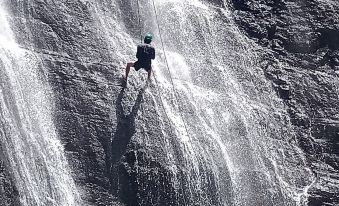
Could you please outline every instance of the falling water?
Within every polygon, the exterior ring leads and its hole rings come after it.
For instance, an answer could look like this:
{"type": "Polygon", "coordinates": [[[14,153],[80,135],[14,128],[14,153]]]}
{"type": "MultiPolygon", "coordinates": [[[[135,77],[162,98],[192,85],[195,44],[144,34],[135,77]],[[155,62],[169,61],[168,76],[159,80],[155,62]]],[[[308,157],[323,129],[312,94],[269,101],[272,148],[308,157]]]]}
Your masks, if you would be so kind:
{"type": "MultiPolygon", "coordinates": [[[[315,178],[307,166],[302,152],[299,148],[283,102],[278,98],[258,65],[257,46],[241,33],[233,21],[230,7],[226,2],[217,1],[223,5],[216,6],[208,1],[196,0],[189,1],[173,0],[154,0],[157,16],[150,0],[140,0],[141,25],[137,25],[138,20],[137,5],[131,6],[135,15],[122,11],[125,28],[119,23],[119,19],[113,13],[114,21],[105,21],[109,16],[96,12],[100,27],[106,34],[108,41],[124,51],[131,49],[134,40],[140,38],[139,34],[149,31],[153,32],[156,38],[154,44],[157,49],[157,58],[154,65],[157,79],[154,83],[161,91],[157,94],[154,90],[149,93],[155,99],[160,93],[162,97],[157,107],[160,113],[163,107],[167,115],[163,115],[163,122],[168,117],[176,129],[177,141],[184,156],[180,175],[185,177],[178,177],[180,168],[175,161],[175,152],[168,149],[176,146],[166,144],[169,165],[173,172],[175,188],[185,188],[178,192],[176,204],[193,205],[282,205],[306,205],[307,191],[315,178]],[[119,34],[124,37],[127,29],[134,36],[130,38],[112,38],[119,34]],[[163,39],[161,43],[158,25],[163,39]],[[113,30],[118,26],[121,30],[113,30]]],[[[118,55],[121,62],[126,62],[133,53],[124,52],[118,55]]]]}
{"type": "MultiPolygon", "coordinates": [[[[154,44],[157,50],[157,58],[154,64],[157,80],[153,83],[161,90],[158,94],[155,89],[148,92],[155,99],[162,96],[157,106],[159,113],[164,109],[167,115],[162,115],[164,123],[168,118],[175,127],[179,148],[164,140],[169,165],[175,178],[172,183],[177,190],[177,200],[173,200],[173,205],[245,205],[279,205],[283,206],[296,205],[306,205],[307,193],[315,178],[307,166],[302,152],[299,148],[283,102],[278,98],[258,65],[257,46],[241,33],[233,21],[230,7],[226,2],[217,1],[223,5],[216,6],[208,1],[196,0],[189,1],[175,0],[154,0],[157,16],[152,5],[153,0],[140,0],[140,9],[141,25],[138,25],[138,10],[136,1],[128,1],[119,7],[118,2],[103,1],[102,8],[111,8],[106,12],[96,3],[94,15],[98,22],[98,27],[112,45],[112,50],[116,52],[115,56],[124,64],[134,56],[135,44],[140,38],[140,34],[150,31],[155,34],[154,44]],[[176,160],[174,150],[180,149],[184,156],[180,166],[176,160]],[[163,39],[161,43],[158,25],[163,39]],[[127,33],[133,36],[126,39],[127,33]]],[[[156,202],[157,200],[144,200],[140,202],[156,202]]]]}
{"type": "MultiPolygon", "coordinates": [[[[157,16],[150,0],[140,0],[140,9],[141,25],[138,25],[138,12],[136,1],[131,6],[132,19],[125,11],[120,10],[124,1],[104,1],[91,1],[93,18],[96,19],[98,35],[105,35],[111,48],[111,54],[122,66],[134,56],[135,46],[141,34],[151,30],[155,35],[154,44],[157,50],[157,58],[154,65],[157,80],[152,82],[160,91],[149,89],[147,95],[154,99],[158,110],[163,122],[170,121],[175,129],[177,144],[171,146],[171,141],[164,140],[169,167],[172,173],[174,187],[177,193],[172,205],[199,205],[203,206],[230,205],[279,205],[283,206],[296,205],[306,205],[307,193],[315,178],[306,165],[303,153],[299,148],[283,102],[278,98],[258,65],[257,50],[261,49],[243,35],[234,23],[230,6],[220,0],[218,6],[203,0],[154,0],[157,16]],[[180,150],[183,157],[178,158],[173,150],[180,150]],[[164,41],[160,42],[160,33],[164,41]]],[[[0,9],[0,70],[1,74],[0,99],[0,140],[10,162],[23,205],[81,205],[79,195],[72,179],[53,123],[51,111],[53,105],[51,101],[52,93],[45,79],[43,65],[34,53],[20,48],[15,41],[8,22],[8,14],[0,9]]],[[[158,200],[148,201],[156,204],[158,200]]]]}
{"type": "Polygon", "coordinates": [[[23,49],[16,43],[8,21],[11,17],[3,10],[4,6],[0,3],[0,70],[1,74],[0,85],[0,142],[10,162],[16,184],[22,205],[36,205],[40,206],[53,205],[81,205],[79,194],[70,173],[64,153],[63,148],[58,138],[52,117],[51,110],[53,105],[51,102],[51,91],[44,76],[43,66],[38,57],[33,53],[23,49]]]}
{"type": "MultiPolygon", "coordinates": [[[[159,20],[160,30],[165,46],[164,51],[156,67],[160,70],[158,78],[161,84],[163,94],[167,94],[163,102],[173,124],[176,125],[182,148],[185,152],[187,161],[190,165],[187,174],[191,180],[188,186],[190,195],[187,200],[191,205],[199,201],[199,205],[304,205],[307,194],[307,188],[314,182],[314,177],[307,167],[302,153],[298,146],[285,109],[283,103],[276,96],[259,67],[256,54],[257,47],[241,33],[233,21],[229,5],[225,3],[221,9],[205,1],[197,0],[190,1],[166,0],[154,0],[159,20]],[[170,98],[176,98],[175,103],[171,102],[170,98]],[[169,81],[172,76],[174,85],[169,81]],[[168,63],[169,71],[167,70],[166,59],[168,63]]],[[[156,28],[153,32],[160,36],[156,28]]],[[[162,49],[158,41],[158,50],[162,49]]]]}

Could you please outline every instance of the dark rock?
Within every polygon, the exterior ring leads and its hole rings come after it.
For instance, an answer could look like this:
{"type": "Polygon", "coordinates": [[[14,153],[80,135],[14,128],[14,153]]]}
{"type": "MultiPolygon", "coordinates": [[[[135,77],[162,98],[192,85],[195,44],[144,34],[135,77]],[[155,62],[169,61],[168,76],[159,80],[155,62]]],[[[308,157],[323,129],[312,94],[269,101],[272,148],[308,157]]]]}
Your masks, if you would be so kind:
{"type": "Polygon", "coordinates": [[[338,31],[339,15],[339,4],[335,1],[294,1],[266,0],[258,2],[249,0],[245,1],[234,0],[233,3],[237,22],[248,35],[262,46],[267,48],[272,55],[265,55],[263,67],[267,78],[271,80],[273,86],[280,97],[285,100],[292,122],[299,137],[299,143],[308,156],[313,172],[317,174],[318,182],[310,190],[309,205],[339,205],[339,187],[338,183],[339,169],[338,165],[339,159],[338,153],[339,147],[339,128],[337,114],[339,110],[338,89],[339,78],[336,72],[338,64],[338,49],[339,35],[338,31]],[[264,11],[269,9],[269,13],[264,11]]]}
{"type": "MultiPolygon", "coordinates": [[[[85,205],[146,205],[154,204],[163,205],[182,205],[185,189],[178,189],[172,184],[174,177],[167,165],[165,157],[166,152],[163,148],[156,146],[163,144],[164,135],[161,131],[161,127],[169,127],[169,136],[173,130],[169,124],[162,125],[154,108],[155,103],[145,92],[144,82],[132,80],[125,90],[121,85],[121,79],[124,69],[119,66],[110,54],[115,49],[107,45],[104,34],[98,32],[96,22],[91,17],[90,11],[93,4],[87,4],[80,1],[54,1],[50,4],[46,1],[21,2],[14,0],[7,5],[11,10],[16,37],[20,46],[37,54],[47,69],[46,75],[53,91],[55,105],[54,120],[73,173],[73,177],[81,192],[85,205]],[[155,144],[147,147],[150,151],[145,152],[143,142],[146,137],[152,137],[155,144]],[[149,102],[141,108],[142,101],[149,102]],[[27,34],[21,31],[29,31],[27,34]]],[[[100,6],[95,8],[107,12],[115,11],[111,2],[99,2],[100,6]]],[[[121,1],[118,5],[121,10],[128,10],[133,6],[121,1]]],[[[124,18],[120,21],[125,21],[129,24],[130,19],[124,18]]],[[[189,180],[183,180],[179,185],[183,185],[189,180]]],[[[148,88],[156,93],[155,87],[148,88]]],[[[178,159],[184,155],[178,153],[178,159]]],[[[9,190],[10,195],[16,194],[9,190]]]]}
{"type": "MultiPolygon", "coordinates": [[[[155,109],[161,101],[153,84],[145,88],[144,78],[130,79],[127,88],[122,87],[121,80],[124,68],[114,59],[112,53],[121,53],[119,49],[109,44],[106,36],[113,36],[112,41],[116,40],[116,36],[104,33],[105,20],[101,22],[93,18],[91,14],[100,12],[111,21],[115,20],[124,22],[127,33],[139,39],[137,8],[132,1],[99,1],[87,2],[78,0],[70,1],[50,1],[38,0],[32,1],[10,0],[8,4],[12,18],[13,31],[20,46],[36,54],[47,70],[46,75],[53,91],[54,101],[54,121],[73,172],[73,177],[83,195],[84,205],[203,205],[221,205],[217,191],[221,191],[233,198],[232,185],[222,185],[223,189],[217,188],[213,172],[204,167],[204,162],[196,162],[197,166],[203,168],[199,175],[201,179],[201,194],[195,194],[190,186],[189,171],[185,169],[186,164],[172,125],[166,121],[164,111],[155,109]],[[168,149],[173,153],[172,161],[178,168],[175,176],[168,163],[167,154],[168,149]],[[146,90],[152,91],[151,97],[146,90]],[[171,147],[164,145],[168,141],[171,147]],[[199,203],[194,201],[200,199],[199,203]]],[[[338,40],[338,4],[324,1],[248,0],[233,0],[235,19],[244,31],[262,47],[263,58],[261,64],[266,76],[272,83],[274,89],[287,106],[291,121],[298,136],[298,142],[308,156],[308,164],[318,178],[310,190],[309,205],[339,205],[338,194],[338,113],[339,109],[338,94],[339,63],[338,40]]],[[[0,192],[0,201],[5,205],[18,205],[18,193],[5,157],[0,156],[0,192]]],[[[235,131],[246,138],[246,128],[239,119],[235,131]]],[[[224,0],[210,0],[214,7],[224,7],[224,0]]],[[[253,172],[253,177],[263,180],[262,174],[253,172]]],[[[214,84],[218,87],[218,81],[206,80],[205,84],[214,84]]],[[[230,179],[228,171],[223,171],[222,175],[226,180],[230,179]]],[[[263,198],[255,201],[268,205],[267,200],[263,198]]],[[[200,27],[196,32],[197,37],[202,37],[202,32],[200,27]]],[[[243,181],[249,181],[248,176],[244,174],[243,181]]],[[[197,19],[193,19],[194,24],[200,25],[197,19]]],[[[231,200],[222,204],[235,204],[231,200]]],[[[117,28],[105,28],[113,31],[117,28]]],[[[216,74],[214,80],[221,76],[216,74]]]]}
{"type": "Polygon", "coordinates": [[[11,174],[11,169],[9,166],[8,162],[8,158],[4,156],[3,150],[4,152],[2,145],[0,145],[1,150],[0,151],[0,205],[3,206],[19,206],[20,204],[19,198],[19,194],[15,185],[14,179],[13,178],[11,174]]]}

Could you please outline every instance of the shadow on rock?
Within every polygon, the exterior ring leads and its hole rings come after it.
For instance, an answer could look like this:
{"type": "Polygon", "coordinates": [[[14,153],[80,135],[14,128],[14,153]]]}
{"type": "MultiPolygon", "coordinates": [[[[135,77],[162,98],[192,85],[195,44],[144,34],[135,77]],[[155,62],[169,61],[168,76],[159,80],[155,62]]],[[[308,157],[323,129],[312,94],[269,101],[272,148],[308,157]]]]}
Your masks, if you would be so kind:
{"type": "Polygon", "coordinates": [[[147,87],[148,86],[144,86],[138,93],[137,98],[133,107],[129,114],[125,114],[122,100],[125,93],[125,88],[122,88],[120,92],[116,101],[116,111],[117,125],[115,133],[113,137],[112,143],[111,164],[112,186],[114,190],[118,189],[117,178],[118,174],[117,168],[122,157],[126,152],[129,143],[133,135],[135,134],[136,130],[135,120],[138,112],[143,101],[143,95],[147,87]]]}

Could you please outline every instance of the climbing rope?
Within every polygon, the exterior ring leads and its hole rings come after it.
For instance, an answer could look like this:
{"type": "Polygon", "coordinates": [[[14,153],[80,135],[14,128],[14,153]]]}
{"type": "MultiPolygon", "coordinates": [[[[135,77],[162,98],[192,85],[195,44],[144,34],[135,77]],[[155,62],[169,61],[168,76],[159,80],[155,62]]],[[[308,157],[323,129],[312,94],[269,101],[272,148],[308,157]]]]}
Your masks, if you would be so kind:
{"type": "MultiPolygon", "coordinates": [[[[158,15],[154,0],[152,0],[154,12],[155,12],[156,24],[158,29],[159,35],[159,37],[164,55],[165,59],[166,67],[169,73],[170,80],[172,85],[172,87],[174,94],[178,107],[180,116],[182,120],[184,127],[189,139],[190,139],[188,131],[188,128],[184,120],[183,113],[180,107],[178,95],[178,93],[175,87],[174,81],[172,77],[173,76],[171,72],[165,50],[164,43],[161,31],[159,24],[158,15]]],[[[154,77],[156,81],[157,87],[159,87],[156,79],[155,76],[154,77]]]]}
{"type": "Polygon", "coordinates": [[[140,5],[139,0],[137,0],[138,14],[138,19],[139,23],[138,21],[140,32],[140,41],[142,44],[143,36],[141,22],[141,18],[140,5]]]}
{"type": "MultiPolygon", "coordinates": [[[[159,24],[158,15],[154,0],[152,0],[154,12],[155,14],[156,23],[159,34],[159,38],[161,43],[162,48],[165,59],[166,67],[169,73],[170,80],[171,82],[174,95],[174,96],[176,100],[179,112],[180,117],[182,120],[184,127],[185,130],[189,140],[191,141],[191,139],[189,135],[188,128],[186,123],[184,120],[183,112],[182,112],[179,101],[180,98],[178,98],[178,93],[175,87],[174,81],[172,77],[172,73],[171,73],[168,61],[165,50],[164,43],[162,36],[161,30],[159,24]]],[[[158,87],[158,93],[160,97],[161,103],[168,120],[171,121],[165,109],[163,101],[162,96],[159,91],[159,84],[153,72],[153,74],[156,84],[157,89],[158,87]]],[[[187,202],[186,198],[183,198],[185,206],[187,203],[187,202]]]]}
{"type": "MultiPolygon", "coordinates": [[[[180,116],[182,120],[184,127],[184,128],[189,139],[191,141],[189,134],[187,125],[184,119],[183,113],[180,107],[178,95],[178,93],[175,87],[173,77],[172,79],[172,74],[169,67],[169,63],[167,58],[163,39],[161,31],[159,24],[159,20],[157,11],[154,0],[152,0],[153,10],[154,10],[156,23],[159,34],[159,37],[165,60],[166,67],[169,73],[170,80],[172,87],[175,99],[177,103],[180,116]]],[[[163,108],[165,115],[169,122],[171,122],[171,120],[168,115],[165,108],[163,99],[161,93],[160,95],[159,83],[153,71],[153,76],[155,80],[157,89],[157,93],[159,94],[160,99],[162,108],[163,108]]],[[[138,4],[139,25],[140,27],[141,42],[142,42],[143,36],[142,34],[141,19],[139,3],[140,0],[137,0],[138,4]]],[[[185,203],[186,203],[186,199],[184,198],[185,203]]]]}
{"type": "MultiPolygon", "coordinates": [[[[178,95],[178,93],[175,87],[173,77],[172,79],[172,74],[170,70],[168,60],[166,55],[164,43],[160,27],[159,22],[158,13],[155,5],[155,1],[153,0],[152,0],[152,4],[155,16],[157,28],[159,33],[159,37],[161,44],[165,60],[166,67],[169,73],[170,80],[175,98],[178,106],[179,113],[181,118],[186,132],[189,139],[190,139],[189,132],[188,134],[188,129],[187,125],[184,120],[183,113],[180,107],[178,95]]],[[[162,106],[163,109],[168,120],[170,121],[170,119],[168,115],[164,106],[163,100],[159,90],[159,84],[153,71],[153,76],[155,80],[158,94],[159,94],[162,106]]],[[[139,1],[141,0],[137,0],[138,14],[138,19],[140,31],[141,44],[143,39],[141,21],[140,3],[139,1]]]]}
{"type": "MultiPolygon", "coordinates": [[[[175,98],[177,103],[180,116],[184,125],[185,130],[188,136],[188,138],[190,138],[188,134],[188,128],[184,120],[183,113],[179,105],[178,94],[177,90],[175,88],[174,81],[172,77],[172,74],[170,70],[168,60],[166,55],[164,43],[162,35],[160,25],[159,27],[159,22],[158,13],[155,5],[155,1],[153,0],[152,0],[152,4],[155,15],[155,17],[157,28],[159,33],[159,37],[165,60],[166,67],[169,73],[170,80],[175,98]]],[[[162,96],[160,95],[159,86],[159,82],[158,82],[154,73],[153,71],[153,76],[155,80],[158,94],[159,94],[162,106],[166,115],[168,120],[170,120],[169,116],[168,115],[164,106],[162,96]]],[[[137,0],[139,24],[141,41],[142,42],[143,37],[141,23],[140,1],[141,0],[137,0]]]]}

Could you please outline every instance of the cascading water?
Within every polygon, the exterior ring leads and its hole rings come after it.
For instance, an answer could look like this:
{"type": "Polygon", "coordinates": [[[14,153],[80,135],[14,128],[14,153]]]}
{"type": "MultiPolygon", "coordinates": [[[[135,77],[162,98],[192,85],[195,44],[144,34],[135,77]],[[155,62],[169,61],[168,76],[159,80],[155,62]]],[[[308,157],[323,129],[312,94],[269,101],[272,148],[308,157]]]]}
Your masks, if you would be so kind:
{"type": "MultiPolygon", "coordinates": [[[[160,29],[165,45],[165,52],[171,73],[167,72],[164,58],[158,61],[156,68],[160,68],[159,79],[165,99],[166,110],[172,122],[178,130],[178,134],[190,168],[187,172],[190,191],[189,204],[214,205],[304,205],[307,195],[307,189],[315,179],[306,165],[303,155],[296,142],[283,104],[275,95],[265,77],[256,64],[256,47],[239,31],[234,23],[227,3],[223,4],[224,8],[218,8],[209,3],[196,0],[187,2],[174,0],[170,1],[155,0],[155,4],[158,14],[160,29]],[[174,80],[175,95],[169,80],[170,74],[174,80]],[[174,104],[169,100],[174,97],[178,100],[174,104]]],[[[159,51],[161,44],[157,43],[159,51]]]]}
{"type": "Polygon", "coordinates": [[[53,122],[51,114],[52,103],[50,102],[51,92],[44,77],[43,66],[35,54],[19,47],[16,43],[8,22],[9,16],[4,10],[4,5],[0,3],[0,70],[1,74],[0,99],[0,121],[1,125],[0,132],[0,142],[10,163],[22,205],[37,205],[41,206],[50,205],[81,205],[79,194],[72,178],[64,155],[63,148],[58,138],[53,122]]]}
{"type": "MultiPolygon", "coordinates": [[[[162,101],[157,101],[159,113],[163,107],[167,115],[162,115],[164,122],[168,117],[175,127],[180,148],[176,148],[165,140],[168,161],[174,178],[173,183],[178,199],[173,201],[173,205],[292,205],[306,205],[307,190],[313,183],[315,178],[305,162],[302,151],[298,147],[287,113],[282,102],[276,95],[257,64],[256,46],[239,31],[232,18],[230,7],[225,1],[216,6],[208,1],[154,0],[158,22],[152,4],[152,0],[140,0],[141,24],[137,26],[137,10],[137,4],[128,4],[132,10],[134,23],[125,20],[126,27],[135,38],[139,39],[139,26],[143,33],[151,30],[156,36],[154,43],[157,49],[157,58],[154,65],[160,94],[153,90],[147,93],[157,99],[157,95],[162,94],[162,101]],[[184,156],[179,164],[175,159],[175,150],[180,149],[184,156]],[[163,52],[157,23],[159,24],[165,47],[163,52]],[[172,76],[174,85],[170,82],[172,76]]],[[[109,41],[114,43],[117,48],[130,49],[131,39],[125,38],[119,42],[111,37],[115,31],[107,30],[109,41]]],[[[117,25],[104,20],[107,16],[99,15],[101,28],[113,28],[117,25]]],[[[123,56],[119,56],[124,62],[129,60],[123,56]]],[[[131,13],[120,12],[126,15],[131,13]]]]}
{"type": "MultiPolygon", "coordinates": [[[[153,0],[139,0],[141,25],[139,25],[137,1],[107,0],[98,1],[80,0],[91,12],[91,25],[99,37],[106,36],[108,46],[104,52],[109,51],[114,60],[111,65],[124,67],[127,62],[132,60],[140,33],[153,32],[155,36],[154,44],[157,50],[157,56],[154,64],[156,79],[144,95],[145,103],[144,108],[154,103],[158,114],[151,114],[162,121],[162,135],[145,138],[143,143],[147,151],[152,145],[165,153],[166,167],[170,174],[163,178],[141,173],[136,174],[137,186],[129,190],[142,191],[133,197],[138,200],[138,205],[199,205],[203,206],[232,205],[279,205],[283,206],[296,205],[306,205],[307,193],[315,178],[306,165],[302,151],[299,149],[284,105],[271,88],[257,62],[259,58],[256,51],[261,49],[244,36],[233,22],[231,8],[225,1],[208,0],[154,0],[157,17],[153,5],[153,0]],[[160,198],[160,193],[166,193],[167,202],[160,198]],[[169,128],[174,128],[176,134],[174,139],[169,128]],[[172,187],[169,193],[160,189],[172,187]],[[159,27],[164,42],[160,41],[159,27]],[[160,143],[154,146],[156,138],[160,143]]],[[[8,23],[9,16],[0,9],[0,70],[1,74],[0,99],[1,144],[10,162],[23,205],[82,205],[79,194],[69,171],[62,147],[58,139],[51,112],[51,92],[44,75],[44,67],[38,55],[19,47],[14,38],[8,23]]],[[[130,76],[131,89],[124,95],[133,100],[133,88],[143,76],[134,74],[130,76]]],[[[51,24],[52,34],[58,34],[57,25],[58,18],[45,18],[43,24],[51,24]]],[[[98,60],[75,52],[70,58],[79,57],[76,61],[80,64],[83,58],[89,64],[98,60]]],[[[147,119],[137,120],[134,124],[147,123],[157,131],[157,125],[150,125],[147,119]]],[[[65,19],[65,25],[84,25],[82,24],[66,24],[82,15],[65,19]]],[[[78,42],[69,40],[70,48],[76,48],[78,42]]],[[[162,165],[153,161],[156,173],[162,165]]],[[[63,1],[54,1],[66,7],[63,1]]],[[[111,185],[114,191],[118,185],[111,185]]],[[[90,177],[93,185],[95,177],[90,177]]],[[[117,176],[121,175],[113,173],[108,175],[117,176]]],[[[76,9],[80,13],[86,10],[76,9]]],[[[85,33],[86,38],[93,39],[85,33]]],[[[44,6],[41,0],[39,6],[44,6]]],[[[77,5],[78,1],[71,2],[77,5]]],[[[131,205],[137,204],[130,201],[131,205]]]]}

